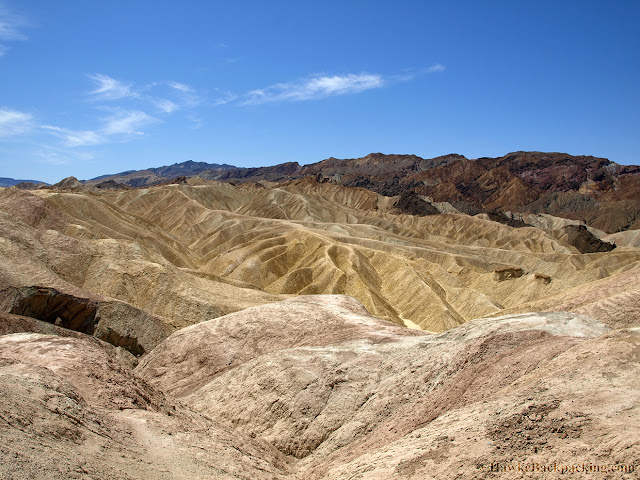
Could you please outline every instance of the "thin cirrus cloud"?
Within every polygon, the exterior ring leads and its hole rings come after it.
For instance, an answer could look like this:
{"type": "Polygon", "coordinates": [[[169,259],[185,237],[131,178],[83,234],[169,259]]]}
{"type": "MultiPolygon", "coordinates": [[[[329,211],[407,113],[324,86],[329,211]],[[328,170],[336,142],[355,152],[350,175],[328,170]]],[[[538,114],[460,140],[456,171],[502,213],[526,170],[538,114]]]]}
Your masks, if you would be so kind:
{"type": "Polygon", "coordinates": [[[391,79],[396,82],[404,82],[413,80],[418,77],[430,74],[443,72],[447,68],[443,65],[438,63],[429,67],[416,69],[409,69],[401,74],[394,75],[391,79]]]}
{"type": "Polygon", "coordinates": [[[420,72],[425,73],[434,73],[441,72],[445,71],[446,67],[444,65],[440,64],[435,64],[423,70],[420,72]]]}
{"type": "Polygon", "coordinates": [[[41,129],[60,139],[65,147],[88,147],[107,143],[127,141],[143,135],[142,127],[160,120],[145,111],[150,107],[155,108],[157,114],[170,114],[187,106],[195,105],[198,101],[197,92],[187,84],[176,82],[156,82],[137,88],[133,83],[126,83],[104,74],[87,75],[96,86],[88,94],[92,101],[98,104],[96,108],[113,112],[110,116],[104,117],[99,119],[101,126],[96,129],[77,130],[54,125],[40,125],[41,129]],[[147,92],[161,88],[163,87],[174,95],[173,99],[152,95],[147,92]],[[132,104],[142,108],[135,108],[132,104]],[[113,104],[120,105],[114,108],[113,104]]]}
{"type": "Polygon", "coordinates": [[[218,106],[222,105],[236,101],[240,97],[232,92],[216,88],[215,90],[219,96],[213,101],[212,106],[218,106]]]}
{"type": "Polygon", "coordinates": [[[92,74],[87,76],[96,84],[95,89],[89,92],[90,98],[94,101],[110,102],[127,100],[155,107],[162,113],[173,113],[185,107],[195,107],[201,102],[195,89],[186,84],[174,81],[164,82],[155,82],[136,88],[132,83],[126,83],[103,74],[92,74]],[[154,93],[164,88],[167,95],[159,96],[154,93]]]}
{"type": "Polygon", "coordinates": [[[42,125],[41,128],[62,139],[65,145],[69,147],[90,146],[104,143],[104,137],[96,131],[88,130],[76,130],[68,129],[51,125],[42,125]]]}
{"type": "Polygon", "coordinates": [[[319,99],[331,96],[345,95],[383,87],[386,80],[379,74],[348,74],[348,75],[320,76],[293,83],[280,83],[261,89],[257,89],[249,92],[242,103],[249,105],[288,101],[301,101],[319,99]]]}
{"type": "Polygon", "coordinates": [[[96,74],[87,76],[97,84],[97,88],[89,93],[90,95],[99,100],[118,100],[128,98],[139,98],[140,94],[132,90],[132,85],[128,85],[104,74],[96,74]]]}
{"type": "Polygon", "coordinates": [[[93,153],[89,152],[84,152],[71,149],[61,149],[49,146],[34,153],[41,162],[56,166],[66,165],[74,163],[75,161],[79,161],[83,162],[93,160],[95,157],[93,153]]]}
{"type": "Polygon", "coordinates": [[[6,108],[0,107],[0,137],[10,137],[25,134],[32,130],[33,126],[33,119],[31,114],[26,113],[6,108]]]}
{"type": "Polygon", "coordinates": [[[122,111],[104,119],[102,128],[94,130],[73,130],[50,125],[42,125],[41,128],[60,138],[66,147],[81,147],[92,146],[117,141],[123,141],[135,136],[139,136],[145,134],[138,129],[145,125],[154,122],[154,118],[141,111],[122,111]]]}
{"type": "Polygon", "coordinates": [[[186,84],[178,82],[167,82],[167,85],[172,88],[174,92],[173,92],[181,106],[194,108],[201,104],[201,98],[196,89],[186,84]]]}
{"type": "Polygon", "coordinates": [[[172,113],[176,111],[180,108],[176,103],[170,100],[161,98],[153,98],[149,100],[158,110],[164,113],[172,113]]]}
{"type": "Polygon", "coordinates": [[[191,93],[195,91],[193,88],[183,83],[177,82],[168,82],[168,85],[172,88],[179,91],[187,93],[191,93]]]}
{"type": "Polygon", "coordinates": [[[317,76],[296,82],[276,84],[262,89],[258,89],[248,92],[240,103],[244,105],[253,105],[277,102],[292,102],[322,99],[328,97],[360,93],[369,90],[382,88],[395,83],[412,80],[421,75],[445,71],[445,67],[439,63],[430,67],[404,75],[386,76],[379,74],[370,74],[366,73],[326,76],[317,76]]]}
{"type": "Polygon", "coordinates": [[[37,153],[40,160],[51,165],[57,166],[66,165],[70,163],[69,157],[55,152],[43,151],[37,153]]]}
{"type": "Polygon", "coordinates": [[[137,129],[156,120],[154,118],[141,111],[128,111],[119,113],[106,119],[106,123],[102,131],[106,135],[141,135],[144,133],[137,129]]]}
{"type": "MultiPolygon", "coordinates": [[[[11,12],[0,4],[0,42],[6,42],[23,41],[27,39],[27,36],[20,30],[23,28],[29,26],[28,22],[21,16],[11,12]]],[[[0,57],[6,54],[10,48],[3,43],[0,43],[0,57]]]]}
{"type": "MultiPolygon", "coordinates": [[[[142,127],[160,120],[162,115],[168,115],[185,108],[192,110],[186,117],[193,123],[192,128],[200,128],[203,122],[193,109],[205,103],[197,90],[184,83],[172,81],[155,82],[139,86],[121,81],[104,74],[87,75],[95,85],[88,95],[99,109],[113,112],[110,116],[99,118],[99,128],[78,130],[54,125],[39,125],[39,129],[59,138],[65,147],[85,147],[114,142],[126,141],[143,135],[142,127]],[[148,113],[150,109],[156,113],[148,113]]],[[[246,105],[256,105],[283,102],[299,102],[360,93],[365,91],[387,87],[391,85],[412,80],[419,76],[445,71],[445,67],[439,63],[427,68],[414,70],[402,75],[385,75],[369,73],[315,76],[294,82],[280,83],[238,95],[228,91],[215,89],[221,96],[212,103],[208,102],[209,106],[217,106],[225,104],[246,105]]],[[[0,107],[0,138],[29,133],[35,125],[31,114],[0,107]]]]}

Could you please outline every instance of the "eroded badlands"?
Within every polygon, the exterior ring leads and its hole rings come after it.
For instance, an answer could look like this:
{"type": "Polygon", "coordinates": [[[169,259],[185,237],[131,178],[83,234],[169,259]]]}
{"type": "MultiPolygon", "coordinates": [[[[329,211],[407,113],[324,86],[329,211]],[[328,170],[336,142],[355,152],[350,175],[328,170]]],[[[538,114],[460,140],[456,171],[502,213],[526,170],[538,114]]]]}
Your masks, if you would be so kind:
{"type": "MultiPolygon", "coordinates": [[[[610,251],[582,254],[570,237],[572,221],[542,214],[526,219],[531,226],[516,228],[492,221],[488,215],[443,214],[420,217],[399,213],[396,197],[386,197],[366,189],[341,187],[306,178],[287,183],[232,184],[190,179],[187,183],[121,190],[80,187],[32,190],[0,189],[0,478],[198,479],[221,478],[377,479],[382,478],[495,478],[491,465],[545,464],[639,466],[640,250],[634,230],[612,234],[589,228],[591,237],[617,245],[610,251]]],[[[515,470],[499,474],[505,478],[525,477],[515,470]]],[[[594,478],[589,472],[573,473],[576,478],[594,478]]],[[[621,478],[609,471],[599,478],[621,478]]]]}

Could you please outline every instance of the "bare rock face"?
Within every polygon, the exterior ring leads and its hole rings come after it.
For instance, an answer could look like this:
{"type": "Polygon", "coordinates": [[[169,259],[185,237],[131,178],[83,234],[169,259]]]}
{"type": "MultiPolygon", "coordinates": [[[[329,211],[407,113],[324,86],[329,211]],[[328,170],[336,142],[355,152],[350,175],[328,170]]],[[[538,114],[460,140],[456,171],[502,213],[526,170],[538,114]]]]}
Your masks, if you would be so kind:
{"type": "Polygon", "coordinates": [[[605,242],[601,240],[588,231],[584,225],[568,225],[562,228],[563,233],[566,237],[565,241],[576,248],[581,253],[588,253],[607,252],[612,250],[617,246],[609,242],[605,242]]]}
{"type": "Polygon", "coordinates": [[[418,195],[414,193],[403,193],[394,207],[401,213],[412,215],[422,216],[439,214],[440,212],[432,205],[423,199],[418,195]]]}
{"type": "Polygon", "coordinates": [[[47,368],[64,377],[67,381],[71,382],[85,400],[94,405],[112,409],[145,408],[160,409],[165,399],[159,392],[152,392],[141,379],[136,378],[127,366],[123,364],[116,348],[86,336],[66,337],[29,333],[17,333],[0,337],[0,350],[3,358],[10,359],[47,368]],[[90,357],[90,362],[82,360],[90,357]]]}
{"type": "Polygon", "coordinates": [[[78,189],[82,187],[82,183],[75,177],[71,176],[62,180],[53,186],[53,188],[62,189],[78,189]]]}
{"type": "Polygon", "coordinates": [[[30,287],[8,287],[0,291],[0,309],[12,314],[29,317],[47,322],[66,329],[92,335],[113,345],[122,347],[137,356],[149,351],[175,330],[155,316],[122,302],[102,298],[98,296],[79,297],[50,287],[28,286],[30,287]]]}
{"type": "Polygon", "coordinates": [[[244,433],[264,438],[284,453],[306,459],[316,470],[319,458],[341,461],[347,456],[384,447],[393,439],[400,439],[448,412],[491,397],[494,393],[536,368],[539,363],[574,345],[574,339],[556,337],[552,334],[588,335],[607,331],[601,326],[584,324],[562,317],[558,320],[536,317],[518,320],[512,325],[509,319],[496,320],[487,328],[465,329],[427,338],[397,338],[395,342],[373,345],[365,341],[355,341],[329,347],[304,347],[282,350],[266,357],[258,357],[218,377],[184,400],[194,408],[210,416],[226,418],[244,433]]]}
{"type": "Polygon", "coordinates": [[[51,323],[45,322],[34,318],[0,312],[0,335],[7,335],[15,333],[39,333],[61,336],[79,337],[83,334],[56,325],[51,323]]]}
{"type": "MultiPolygon", "coordinates": [[[[515,309],[510,309],[505,312],[510,314],[534,311],[568,311],[595,318],[615,329],[626,329],[640,327],[640,272],[635,269],[631,269],[621,274],[604,278],[586,285],[577,286],[566,290],[561,294],[550,295],[546,298],[526,303],[515,309]]],[[[598,257],[607,254],[597,254],[592,257],[598,257]]],[[[556,282],[555,277],[549,283],[556,282]]]]}
{"type": "Polygon", "coordinates": [[[631,465],[640,460],[640,449],[632,446],[639,429],[626,420],[640,415],[640,409],[635,406],[638,364],[630,359],[640,342],[637,331],[611,332],[610,328],[588,317],[563,312],[519,315],[473,321],[438,335],[410,335],[392,326],[380,335],[381,324],[345,305],[341,296],[339,310],[331,296],[309,297],[316,310],[306,310],[298,300],[257,307],[177,332],[142,361],[136,371],[157,387],[172,392],[197,411],[229,422],[239,432],[268,442],[284,454],[298,458],[297,471],[302,478],[444,478],[451,470],[461,477],[491,478],[491,461],[506,465],[535,461],[573,464],[579,451],[580,461],[595,463],[606,454],[612,462],[631,465]],[[618,380],[601,375],[622,361],[631,367],[618,387],[618,380]],[[601,358],[602,349],[616,354],[601,358]],[[581,394],[592,387],[597,391],[592,395],[581,394]],[[181,375],[171,374],[176,365],[181,375]],[[229,345],[229,350],[223,353],[221,345],[229,345]],[[572,389],[562,387],[570,380],[572,389]],[[598,444],[596,449],[581,445],[598,444]],[[199,366],[205,365],[209,376],[199,366]]]}
{"type": "Polygon", "coordinates": [[[543,274],[536,273],[534,276],[535,280],[540,282],[544,284],[548,284],[551,283],[552,278],[550,276],[543,274]]]}
{"type": "Polygon", "coordinates": [[[524,269],[517,267],[501,267],[503,268],[496,269],[494,273],[494,279],[497,281],[503,281],[511,279],[518,278],[522,277],[525,273],[524,269]]]}
{"type": "Polygon", "coordinates": [[[282,302],[254,307],[179,330],[141,360],[137,371],[159,389],[179,397],[190,394],[224,372],[233,369],[251,359],[284,349],[302,346],[322,346],[359,339],[381,344],[397,337],[409,337],[425,335],[426,333],[397,326],[390,322],[372,317],[357,300],[347,296],[333,295],[311,295],[297,297],[282,302]]]}
{"type": "Polygon", "coordinates": [[[121,190],[125,190],[131,188],[126,185],[121,183],[116,182],[116,181],[112,179],[110,180],[105,181],[95,184],[94,187],[96,189],[102,189],[121,190]]]}
{"type": "MultiPolygon", "coordinates": [[[[8,478],[28,474],[35,478],[147,478],[156,479],[255,478],[259,479],[432,478],[494,478],[496,469],[517,469],[518,464],[560,465],[593,464],[633,468],[640,460],[637,438],[640,433],[639,336],[638,329],[614,330],[588,317],[564,312],[514,315],[476,320],[436,335],[404,328],[370,316],[360,303],[349,297],[316,295],[254,307],[177,331],[142,359],[134,371],[115,347],[75,331],[71,337],[25,333],[0,336],[0,456],[0,475],[8,478]],[[179,404],[163,395],[163,391],[181,399],[179,404]]],[[[29,318],[5,314],[5,320],[28,327],[29,318]]]]}
{"type": "Polygon", "coordinates": [[[6,303],[13,303],[8,313],[36,318],[72,330],[92,335],[95,331],[97,303],[86,298],[81,298],[60,292],[54,288],[36,287],[18,289],[14,288],[7,288],[2,292],[6,303]],[[10,301],[10,297],[16,297],[10,301]]]}
{"type": "Polygon", "coordinates": [[[0,478],[67,479],[91,478],[105,480],[150,478],[155,479],[269,479],[290,478],[288,461],[272,447],[234,432],[166,399],[163,395],[134,374],[127,365],[119,360],[112,346],[81,334],[76,339],[30,333],[0,336],[0,478]]]}
{"type": "Polygon", "coordinates": [[[40,188],[46,187],[46,184],[41,182],[36,182],[24,181],[14,185],[15,188],[21,190],[34,190],[40,188]]]}

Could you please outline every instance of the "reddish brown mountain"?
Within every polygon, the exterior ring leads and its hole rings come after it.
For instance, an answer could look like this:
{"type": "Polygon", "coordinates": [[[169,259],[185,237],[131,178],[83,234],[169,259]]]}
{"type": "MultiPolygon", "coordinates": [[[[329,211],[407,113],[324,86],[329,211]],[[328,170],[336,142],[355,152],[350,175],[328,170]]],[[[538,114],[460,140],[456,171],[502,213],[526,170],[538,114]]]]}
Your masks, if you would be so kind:
{"type": "Polygon", "coordinates": [[[332,158],[303,168],[298,174],[315,174],[320,181],[367,188],[387,196],[418,194],[433,202],[447,202],[465,213],[504,211],[524,213],[543,213],[583,221],[589,225],[611,233],[640,227],[640,167],[618,165],[606,159],[589,156],[572,156],[564,153],[516,152],[497,158],[485,157],[473,160],[454,154],[427,160],[411,155],[393,155],[371,154],[360,159],[339,160],[332,158]]]}
{"type": "Polygon", "coordinates": [[[414,215],[433,215],[442,209],[431,204],[446,202],[459,211],[468,214],[487,213],[493,219],[511,222],[513,215],[502,212],[523,213],[544,213],[580,221],[609,233],[640,228],[640,167],[619,165],[607,159],[588,156],[573,156],[565,153],[516,152],[495,158],[484,157],[472,160],[456,153],[427,159],[412,155],[389,155],[373,153],[361,158],[344,159],[330,158],[305,166],[292,162],[261,168],[239,168],[226,165],[214,165],[208,170],[205,164],[191,162],[139,172],[131,171],[108,177],[100,177],[105,188],[118,188],[118,182],[136,188],[173,181],[172,178],[197,176],[203,179],[234,182],[285,182],[311,176],[318,182],[368,189],[388,197],[399,197],[396,206],[399,211],[414,215]]]}

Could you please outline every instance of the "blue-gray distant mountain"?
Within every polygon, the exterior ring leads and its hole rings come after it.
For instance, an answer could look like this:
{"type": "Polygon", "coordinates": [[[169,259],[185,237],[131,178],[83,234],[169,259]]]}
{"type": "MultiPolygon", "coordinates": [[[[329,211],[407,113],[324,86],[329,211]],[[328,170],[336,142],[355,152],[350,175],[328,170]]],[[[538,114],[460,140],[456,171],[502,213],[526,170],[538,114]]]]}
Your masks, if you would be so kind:
{"type": "Polygon", "coordinates": [[[121,183],[133,187],[140,187],[152,185],[165,182],[180,177],[186,177],[195,176],[204,172],[220,172],[238,168],[231,165],[200,162],[196,162],[189,160],[184,162],[171,165],[145,169],[143,170],[130,170],[114,174],[103,175],[92,179],[87,182],[91,184],[111,180],[117,183],[121,183]]]}
{"type": "Polygon", "coordinates": [[[0,178],[0,187],[11,187],[21,183],[45,184],[47,183],[37,180],[26,180],[22,179],[4,178],[0,178]]]}

